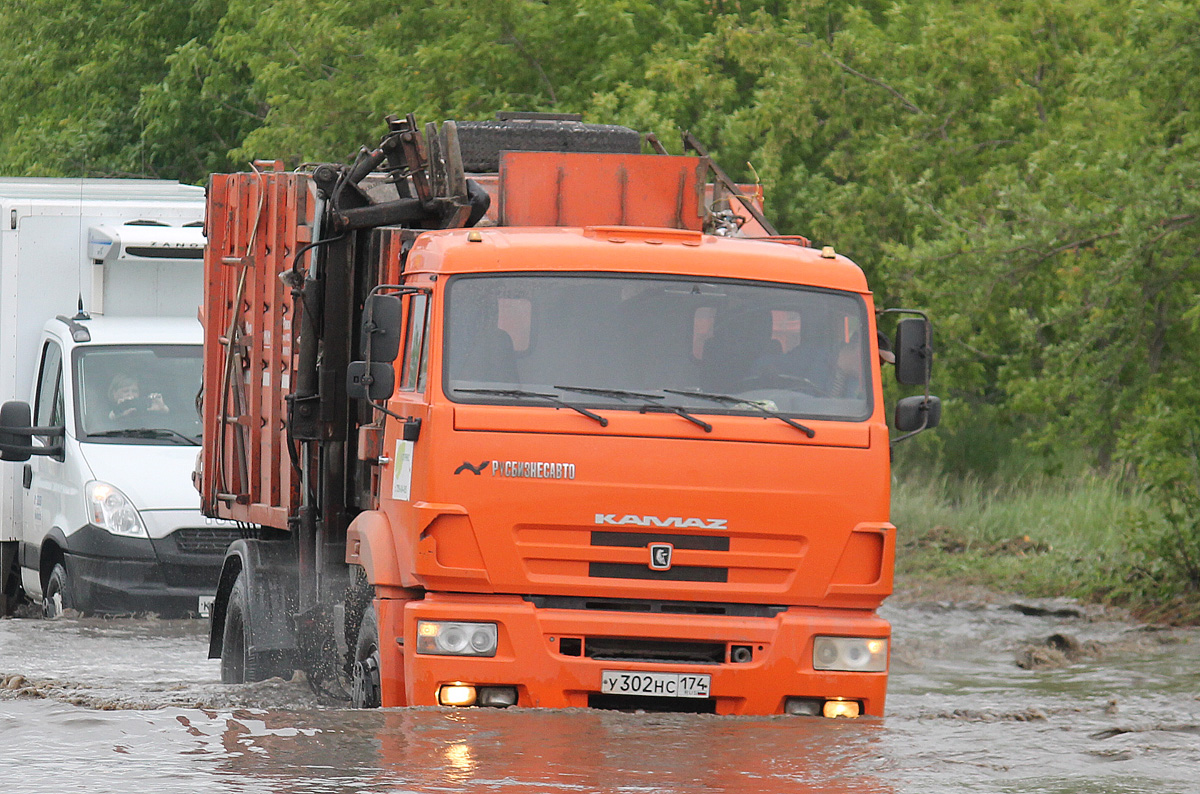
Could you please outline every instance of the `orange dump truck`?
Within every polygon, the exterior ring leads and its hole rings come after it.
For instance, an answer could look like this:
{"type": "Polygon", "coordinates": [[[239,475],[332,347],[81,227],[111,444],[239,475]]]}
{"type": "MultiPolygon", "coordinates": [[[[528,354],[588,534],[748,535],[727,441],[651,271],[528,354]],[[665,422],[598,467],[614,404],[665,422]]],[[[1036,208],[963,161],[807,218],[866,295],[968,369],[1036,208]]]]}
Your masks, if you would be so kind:
{"type": "MultiPolygon", "coordinates": [[[[289,173],[272,164],[212,178],[208,192],[202,455],[195,475],[207,515],[241,522],[244,532],[227,553],[211,617],[210,656],[220,657],[225,682],[256,680],[302,666],[315,686],[365,707],[414,705],[633,708],[737,714],[880,715],[884,709],[890,629],[874,612],[891,590],[895,529],[889,522],[889,448],[880,361],[894,362],[900,383],[927,385],[932,351],[925,317],[902,318],[889,345],[861,269],[832,250],[773,233],[756,200],[744,199],[709,157],[640,153],[641,138],[630,129],[535,117],[418,128],[411,117],[390,120],[386,138],[352,163],[289,173]]],[[[927,388],[895,405],[895,429],[907,435],[938,424],[940,404],[927,388]]]]}

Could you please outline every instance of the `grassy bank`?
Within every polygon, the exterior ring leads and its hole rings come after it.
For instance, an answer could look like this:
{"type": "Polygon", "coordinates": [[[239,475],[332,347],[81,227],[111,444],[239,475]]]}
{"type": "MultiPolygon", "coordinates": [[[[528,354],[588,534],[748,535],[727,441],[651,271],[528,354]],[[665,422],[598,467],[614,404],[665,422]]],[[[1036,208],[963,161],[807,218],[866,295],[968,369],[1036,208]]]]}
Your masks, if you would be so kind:
{"type": "Polygon", "coordinates": [[[955,584],[985,587],[1039,597],[1072,596],[1085,601],[1119,604],[1148,619],[1200,624],[1200,596],[1182,581],[1171,560],[1171,539],[1151,498],[1114,477],[1089,473],[1075,476],[1026,475],[994,482],[955,479],[944,475],[913,476],[893,487],[892,518],[898,528],[897,573],[901,582],[955,584]]]}

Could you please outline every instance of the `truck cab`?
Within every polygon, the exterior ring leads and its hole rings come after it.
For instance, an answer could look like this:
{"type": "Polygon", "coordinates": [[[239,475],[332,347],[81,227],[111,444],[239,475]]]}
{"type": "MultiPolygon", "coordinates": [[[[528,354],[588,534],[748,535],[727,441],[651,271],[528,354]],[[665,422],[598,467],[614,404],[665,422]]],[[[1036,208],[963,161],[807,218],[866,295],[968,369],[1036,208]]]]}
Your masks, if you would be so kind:
{"type": "Polygon", "coordinates": [[[429,232],[415,239],[405,272],[407,315],[396,393],[387,407],[406,420],[387,423],[378,496],[351,525],[349,562],[368,565],[377,588],[426,596],[381,602],[380,636],[415,636],[462,627],[495,626],[496,640],[488,652],[433,653],[392,643],[380,644],[381,670],[407,703],[436,705],[445,682],[467,679],[480,689],[511,687],[523,705],[629,707],[693,680],[717,713],[782,713],[787,700],[846,698],[874,715],[883,711],[889,628],[873,611],[890,591],[896,529],[889,523],[888,444],[873,305],[861,269],[838,255],[778,242],[723,238],[687,230],[586,227],[429,232]],[[823,672],[813,654],[853,644],[853,662],[834,657],[823,672]],[[396,549],[394,567],[379,564],[383,547],[396,549]]]}
{"type": "Polygon", "coordinates": [[[201,377],[201,330],[198,321],[179,318],[64,318],[47,321],[41,336],[36,380],[30,399],[33,426],[63,428],[62,437],[33,436],[33,446],[60,446],[58,454],[33,456],[22,466],[22,533],[20,549],[21,582],[27,596],[43,603],[47,616],[72,608],[97,613],[157,612],[164,614],[201,613],[207,605],[230,530],[201,515],[189,480],[199,444],[200,426],[195,403],[201,377]]]}

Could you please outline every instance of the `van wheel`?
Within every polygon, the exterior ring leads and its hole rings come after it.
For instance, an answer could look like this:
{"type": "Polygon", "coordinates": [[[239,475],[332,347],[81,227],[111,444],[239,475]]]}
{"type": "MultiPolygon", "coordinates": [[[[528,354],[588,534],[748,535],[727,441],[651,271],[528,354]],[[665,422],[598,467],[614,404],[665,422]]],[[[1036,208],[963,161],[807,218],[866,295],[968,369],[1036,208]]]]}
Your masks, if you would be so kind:
{"type": "Polygon", "coordinates": [[[286,669],[279,655],[271,652],[254,652],[250,650],[250,640],[246,618],[249,603],[244,576],[239,571],[229,595],[222,635],[221,676],[223,683],[238,684],[265,680],[274,676],[290,677],[291,669],[286,669]]]}
{"type": "Polygon", "coordinates": [[[71,591],[68,575],[64,564],[60,562],[54,565],[44,591],[42,606],[44,618],[51,619],[60,617],[66,609],[75,609],[76,607],[71,591]]]}
{"type": "Polygon", "coordinates": [[[381,704],[380,656],[379,652],[378,623],[374,603],[367,606],[363,614],[356,644],[351,679],[351,701],[354,708],[379,708],[381,704]]]}

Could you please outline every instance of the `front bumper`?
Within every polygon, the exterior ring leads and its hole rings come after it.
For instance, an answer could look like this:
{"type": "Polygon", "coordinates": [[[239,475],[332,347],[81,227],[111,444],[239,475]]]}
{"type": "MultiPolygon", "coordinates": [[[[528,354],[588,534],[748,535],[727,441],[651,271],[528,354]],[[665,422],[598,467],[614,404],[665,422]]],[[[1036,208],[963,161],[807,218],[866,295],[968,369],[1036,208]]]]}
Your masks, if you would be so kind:
{"type": "Polygon", "coordinates": [[[618,612],[603,610],[539,608],[517,597],[437,594],[418,601],[378,599],[383,705],[437,705],[437,691],[445,684],[466,683],[478,686],[516,686],[519,705],[535,707],[631,707],[695,709],[699,704],[687,698],[665,703],[635,698],[626,705],[601,695],[601,675],[604,670],[704,674],[711,675],[711,694],[703,709],[719,714],[748,715],[782,714],[787,697],[858,700],[865,715],[883,715],[887,674],[813,671],[812,665],[813,636],[822,635],[889,638],[890,624],[868,611],[792,607],[772,617],[741,617],[618,612]],[[498,623],[500,643],[495,657],[487,658],[415,654],[416,623],[418,619],[498,623]],[[705,663],[620,658],[622,643],[634,648],[711,647],[722,660],[705,663]],[[751,659],[735,663],[733,649],[749,647],[751,659]],[[603,648],[608,658],[594,658],[589,648],[603,648]]]}
{"type": "Polygon", "coordinates": [[[200,614],[200,601],[215,594],[226,545],[238,537],[236,530],[220,530],[228,538],[215,538],[211,529],[180,528],[160,538],[132,538],[115,535],[89,525],[70,535],[65,551],[66,563],[76,604],[87,613],[124,614],[151,612],[167,617],[181,617],[200,614]]]}

